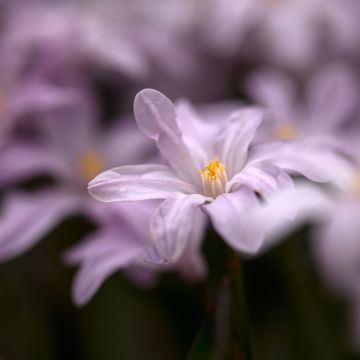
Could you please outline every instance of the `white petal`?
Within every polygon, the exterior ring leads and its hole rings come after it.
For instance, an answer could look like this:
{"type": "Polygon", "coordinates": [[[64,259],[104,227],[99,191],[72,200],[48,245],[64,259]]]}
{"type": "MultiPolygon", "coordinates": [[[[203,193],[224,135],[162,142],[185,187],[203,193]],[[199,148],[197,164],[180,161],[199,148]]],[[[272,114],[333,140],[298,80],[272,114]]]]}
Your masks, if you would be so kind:
{"type": "Polygon", "coordinates": [[[91,195],[96,199],[104,202],[117,201],[133,201],[164,198],[175,192],[188,193],[193,193],[197,191],[190,185],[181,180],[178,176],[173,173],[171,169],[166,166],[155,164],[146,164],[144,165],[124,166],[106,171],[94,178],[89,184],[88,189],[91,195]]]}
{"type": "Polygon", "coordinates": [[[145,89],[138,93],[134,102],[134,111],[137,123],[141,130],[148,136],[155,141],[162,155],[169,163],[176,173],[183,179],[197,185],[200,189],[200,178],[198,170],[201,168],[201,164],[197,164],[188,148],[182,139],[182,134],[177,122],[177,115],[173,104],[168,98],[158,91],[151,89],[145,89]]]}
{"type": "Polygon", "coordinates": [[[204,211],[208,213],[214,226],[217,231],[232,248],[245,254],[253,255],[258,252],[263,241],[262,229],[258,225],[256,216],[259,203],[254,193],[245,187],[235,192],[225,194],[217,197],[212,203],[203,206],[204,211]]]}
{"type": "Polygon", "coordinates": [[[249,109],[240,110],[232,114],[228,120],[224,124],[218,136],[217,146],[219,155],[219,160],[225,165],[228,176],[230,178],[241,170],[245,163],[248,155],[248,150],[250,143],[253,139],[257,129],[263,119],[263,111],[255,108],[247,108],[249,109]]]}
{"type": "Polygon", "coordinates": [[[186,249],[193,248],[195,249],[198,245],[199,241],[197,237],[200,232],[194,232],[194,229],[199,225],[197,222],[198,217],[197,212],[201,211],[198,207],[209,199],[200,195],[191,195],[175,194],[163,201],[157,210],[152,220],[151,227],[151,238],[153,239],[156,258],[161,259],[167,263],[175,263],[182,255],[186,249]],[[192,240],[196,243],[191,244],[192,240]]]}

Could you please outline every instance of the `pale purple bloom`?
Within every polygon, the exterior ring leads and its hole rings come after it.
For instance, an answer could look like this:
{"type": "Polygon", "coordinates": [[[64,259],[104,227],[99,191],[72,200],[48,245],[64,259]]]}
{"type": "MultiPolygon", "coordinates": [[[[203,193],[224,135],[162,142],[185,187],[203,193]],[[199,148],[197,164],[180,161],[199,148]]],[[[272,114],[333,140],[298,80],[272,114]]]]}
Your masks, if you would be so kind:
{"type": "Polygon", "coordinates": [[[300,184],[293,188],[275,193],[259,218],[259,222],[264,229],[266,240],[266,245],[270,246],[282,240],[284,236],[305,223],[316,225],[312,235],[311,245],[313,252],[314,265],[329,288],[345,297],[350,306],[350,320],[352,327],[352,339],[355,347],[360,348],[360,320],[359,316],[360,290],[359,278],[360,274],[360,187],[360,162],[355,164],[347,160],[332,165],[329,170],[338,178],[334,186],[322,188],[313,184],[300,184]],[[293,221],[285,219],[278,214],[293,212],[293,221]],[[274,217],[275,212],[278,216],[274,217]]]}
{"type": "Polygon", "coordinates": [[[321,58],[325,52],[341,51],[352,52],[357,45],[359,34],[357,18],[358,13],[350,0],[211,0],[204,2],[205,6],[203,10],[204,16],[202,23],[204,30],[204,37],[209,45],[224,54],[235,54],[241,47],[256,53],[270,60],[283,65],[301,68],[314,64],[315,60],[321,58]]]}
{"type": "Polygon", "coordinates": [[[360,201],[360,163],[358,156],[358,160],[353,167],[349,167],[347,171],[343,171],[343,176],[342,187],[333,196],[333,205],[325,223],[319,228],[316,234],[317,235],[313,242],[315,264],[328,286],[345,297],[349,301],[351,318],[349,318],[352,328],[352,339],[354,347],[360,350],[360,319],[359,315],[360,293],[360,285],[359,281],[360,273],[360,201]]]}
{"type": "Polygon", "coordinates": [[[47,136],[37,141],[19,142],[13,141],[0,153],[0,162],[7,169],[2,171],[0,182],[2,186],[30,179],[39,175],[50,175],[56,180],[55,184],[44,189],[26,193],[8,193],[0,217],[0,221],[2,230],[0,238],[0,260],[6,260],[16,256],[25,251],[38,241],[68,214],[79,213],[85,214],[96,221],[99,213],[98,207],[103,205],[89,197],[86,190],[86,183],[100,170],[115,164],[142,161],[152,154],[152,148],[136,128],[127,123],[114,126],[105,132],[96,124],[92,107],[79,106],[63,109],[47,119],[42,119],[43,131],[47,136]]]}
{"type": "Polygon", "coordinates": [[[29,53],[34,46],[56,53],[58,57],[52,60],[57,61],[87,64],[110,68],[130,76],[139,77],[143,76],[147,66],[141,49],[127,35],[127,24],[122,21],[115,27],[114,21],[109,21],[109,18],[89,6],[85,6],[79,2],[63,3],[47,3],[40,1],[36,1],[29,4],[23,2],[14,4],[7,17],[3,46],[9,50],[16,50],[21,57],[29,58],[29,53]]]}
{"type": "Polygon", "coordinates": [[[355,79],[355,74],[352,69],[344,64],[332,64],[321,69],[306,81],[302,93],[299,84],[291,77],[277,70],[265,70],[255,73],[249,80],[249,92],[257,103],[271,110],[274,115],[269,122],[264,123],[259,135],[266,139],[292,140],[297,139],[309,141],[320,144],[327,144],[339,149],[344,143],[339,136],[355,112],[358,106],[358,84],[355,79]]]}
{"type": "Polygon", "coordinates": [[[155,90],[149,89],[140,92],[135,99],[134,110],[138,125],[145,134],[156,142],[161,154],[167,161],[168,165],[148,164],[119,167],[104,172],[89,183],[89,191],[96,199],[107,202],[116,201],[135,201],[151,199],[165,199],[158,208],[152,220],[151,229],[155,250],[148,258],[152,261],[175,262],[181,255],[191,239],[189,238],[190,230],[200,225],[193,217],[201,213],[209,217],[215,228],[234,249],[246,254],[255,254],[263,244],[263,230],[256,226],[256,212],[259,205],[258,193],[265,201],[275,190],[291,184],[291,179],[281,168],[302,174],[316,181],[327,181],[331,179],[325,165],[321,166],[321,162],[333,161],[333,156],[319,148],[319,153],[312,162],[307,148],[299,150],[290,144],[286,146],[280,142],[250,146],[256,130],[262,122],[263,112],[255,108],[246,108],[233,113],[221,122],[205,122],[183,101],[175,107],[168,98],[155,90]]]}
{"type": "MultiPolygon", "coordinates": [[[[273,241],[279,241],[283,235],[291,231],[295,227],[305,223],[316,223],[311,242],[314,264],[322,279],[328,287],[345,298],[349,306],[349,319],[352,344],[356,349],[360,349],[360,319],[359,315],[360,293],[360,285],[359,281],[360,273],[359,263],[360,259],[360,163],[354,164],[344,162],[342,168],[336,167],[331,170],[339,176],[338,187],[327,189],[310,188],[312,195],[307,197],[296,190],[290,191],[285,202],[279,205],[286,209],[291,203],[300,206],[300,214],[293,223],[289,222],[280,222],[273,233],[268,232],[273,241]]],[[[271,207],[270,212],[278,210],[271,207]]]]}

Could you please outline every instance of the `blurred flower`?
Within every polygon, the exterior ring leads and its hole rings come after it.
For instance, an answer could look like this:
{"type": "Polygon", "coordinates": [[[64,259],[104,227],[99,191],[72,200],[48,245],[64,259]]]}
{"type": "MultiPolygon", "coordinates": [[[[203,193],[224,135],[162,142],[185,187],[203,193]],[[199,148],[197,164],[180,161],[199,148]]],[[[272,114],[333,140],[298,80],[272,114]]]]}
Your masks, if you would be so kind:
{"type": "MultiPolygon", "coordinates": [[[[164,199],[152,220],[152,233],[157,255],[166,262],[174,262],[180,257],[189,240],[189,230],[198,225],[192,218],[201,210],[209,216],[215,228],[233,248],[244,253],[255,254],[262,245],[263,239],[262,229],[255,225],[254,212],[260,204],[256,192],[265,200],[274,191],[292,183],[290,178],[280,167],[295,171],[317,181],[325,181],[330,180],[326,167],[333,158],[331,154],[320,150],[314,161],[308,161],[310,153],[303,157],[298,148],[281,143],[260,144],[250,148],[250,144],[263,117],[263,112],[259,109],[251,108],[232,113],[224,123],[205,122],[185,103],[180,103],[176,109],[168,98],[154,90],[148,89],[140,92],[135,99],[134,111],[138,125],[145,134],[156,142],[161,154],[167,161],[169,165],[146,164],[114,168],[99,175],[89,183],[89,191],[96,199],[107,202],[112,201],[135,201],[151,199],[164,199]],[[316,166],[321,162],[326,162],[319,170],[316,166]]],[[[151,260],[156,262],[156,256],[152,253],[151,260]]]]}
{"type": "Polygon", "coordinates": [[[360,320],[359,316],[360,292],[360,286],[359,282],[360,270],[359,266],[360,260],[360,245],[359,243],[360,233],[360,161],[359,152],[357,152],[357,161],[353,167],[349,167],[346,172],[343,168],[342,183],[342,187],[333,196],[333,203],[328,213],[327,219],[321,226],[316,233],[316,237],[312,244],[314,251],[315,263],[319,272],[330,288],[344,296],[348,300],[351,307],[350,320],[352,327],[352,338],[354,346],[358,349],[360,348],[360,320]]]}
{"type": "Polygon", "coordinates": [[[6,260],[21,254],[37,242],[61,220],[68,214],[77,213],[82,213],[97,221],[100,203],[93,200],[86,191],[86,184],[96,173],[109,166],[120,163],[137,162],[146,160],[152,153],[152,148],[136,128],[127,123],[114,126],[104,133],[96,124],[94,109],[84,103],[77,106],[58,110],[50,116],[40,121],[47,136],[37,141],[12,141],[0,155],[0,161],[6,169],[2,172],[0,182],[2,186],[9,184],[13,185],[19,182],[31,179],[39,175],[50,175],[56,180],[55,184],[33,192],[8,194],[5,199],[0,219],[1,226],[0,243],[0,260],[6,260]]]}
{"type": "Polygon", "coordinates": [[[264,124],[261,135],[266,139],[272,138],[283,140],[306,139],[315,143],[326,143],[338,149],[341,145],[339,137],[345,126],[357,108],[358,100],[358,86],[351,68],[343,64],[334,64],[323,68],[305,83],[305,89],[302,97],[293,78],[275,70],[259,71],[250,77],[248,87],[250,93],[257,103],[270,109],[274,115],[272,119],[264,124]]]}
{"type": "Polygon", "coordinates": [[[239,51],[239,47],[246,47],[258,52],[279,64],[301,68],[311,65],[327,51],[339,50],[347,52],[353,51],[358,41],[358,32],[357,12],[350,0],[249,0],[210,0],[205,2],[203,27],[205,40],[213,47],[224,54],[233,54],[239,51]]]}
{"type": "Polygon", "coordinates": [[[221,76],[216,76],[209,87],[203,89],[197,84],[208,79],[208,63],[193,44],[189,31],[189,27],[193,17],[191,2],[174,1],[164,2],[156,0],[149,1],[145,9],[142,1],[122,1],[105,0],[101,2],[79,0],[71,2],[48,3],[41,1],[33,1],[29,4],[22,2],[15,2],[8,12],[3,41],[3,46],[7,52],[14,51],[18,59],[29,59],[39,61],[36,57],[45,58],[40,62],[54,67],[61,67],[63,63],[77,67],[77,76],[84,74],[89,78],[102,76],[119,88],[121,84],[114,81],[114,76],[120,77],[119,82],[126,82],[128,94],[137,90],[140,83],[143,88],[147,83],[155,84],[177,96],[185,92],[201,99],[214,93],[218,95],[220,86],[221,76]]]}
{"type": "Polygon", "coordinates": [[[360,270],[359,266],[360,260],[360,171],[360,161],[356,165],[350,161],[345,160],[341,163],[339,162],[331,169],[338,178],[336,185],[323,188],[307,183],[296,183],[295,187],[276,192],[258,214],[259,225],[264,229],[266,239],[263,251],[284,239],[285,236],[304,224],[309,223],[315,226],[312,236],[311,247],[313,251],[314,265],[329,288],[345,297],[351,306],[350,319],[354,344],[358,349],[360,345],[360,320],[359,316],[360,288],[359,280],[360,270]],[[285,213],[293,213],[293,219],[283,219],[285,213]]]}

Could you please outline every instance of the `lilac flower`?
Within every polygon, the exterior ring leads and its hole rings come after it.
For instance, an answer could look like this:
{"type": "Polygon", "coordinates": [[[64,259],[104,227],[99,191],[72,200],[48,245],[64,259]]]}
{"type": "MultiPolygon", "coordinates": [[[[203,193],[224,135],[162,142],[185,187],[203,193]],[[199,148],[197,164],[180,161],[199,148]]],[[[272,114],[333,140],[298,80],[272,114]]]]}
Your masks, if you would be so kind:
{"type": "Polygon", "coordinates": [[[312,184],[300,184],[293,188],[275,193],[259,217],[259,225],[264,228],[266,240],[266,246],[270,246],[282,240],[284,236],[305,223],[312,223],[315,227],[312,238],[311,244],[313,252],[314,265],[329,288],[345,297],[350,305],[351,311],[352,339],[355,346],[359,349],[360,343],[360,330],[359,307],[360,294],[359,277],[360,246],[359,242],[360,232],[360,162],[355,163],[345,160],[341,163],[339,162],[330,169],[338,178],[336,186],[321,188],[312,184]],[[289,221],[278,215],[293,211],[293,220],[289,221]],[[272,213],[278,216],[270,218],[272,213]]]}
{"type": "Polygon", "coordinates": [[[6,168],[1,175],[0,185],[12,184],[32,178],[37,175],[46,174],[53,176],[56,181],[55,185],[35,192],[25,193],[10,193],[6,197],[1,215],[0,260],[7,260],[20,254],[35,244],[63,218],[68,214],[77,213],[82,213],[97,221],[100,204],[89,197],[86,191],[86,182],[102,169],[112,164],[143,161],[151,154],[151,148],[138,131],[128,124],[113,127],[105,134],[95,123],[94,114],[87,112],[88,106],[78,106],[61,112],[57,111],[58,119],[54,114],[50,118],[44,119],[43,126],[48,137],[36,142],[12,142],[0,155],[0,161],[6,168]]]}
{"type": "Polygon", "coordinates": [[[350,320],[352,328],[352,338],[353,344],[358,350],[360,347],[360,321],[359,314],[360,288],[358,279],[360,274],[359,268],[360,254],[359,240],[360,234],[360,164],[358,155],[356,164],[343,172],[341,188],[333,195],[333,203],[326,220],[319,228],[313,243],[314,255],[315,263],[320,273],[328,286],[332,289],[345,297],[350,304],[351,312],[350,320]]]}
{"type": "Polygon", "coordinates": [[[232,54],[238,51],[240,47],[250,43],[254,49],[277,63],[287,66],[299,68],[307,67],[322,55],[319,49],[323,50],[352,52],[358,40],[358,33],[357,12],[351,1],[345,0],[294,0],[290,1],[276,0],[245,0],[241,1],[231,0],[210,0],[203,11],[204,15],[204,37],[211,46],[223,54],[232,54]],[[246,42],[251,35],[251,41],[246,42]]]}
{"type": "MultiPolygon", "coordinates": [[[[185,88],[191,90],[188,84],[193,82],[191,76],[198,78],[197,71],[202,73],[197,50],[185,39],[191,14],[184,2],[174,1],[164,4],[156,0],[149,3],[149,7],[144,8],[142,1],[119,1],[105,0],[100,3],[84,1],[53,3],[33,2],[29,5],[23,3],[19,5],[15,4],[8,17],[5,41],[7,47],[15,48],[22,53],[21,58],[27,58],[34,45],[45,49],[46,55],[57,54],[50,61],[59,64],[58,58],[65,62],[82,66],[82,71],[90,68],[101,74],[106,70],[134,81],[157,83],[178,93],[185,88]]],[[[130,83],[131,87],[139,84],[130,83]]]]}
{"type": "MultiPolygon", "coordinates": [[[[11,7],[7,18],[3,45],[7,51],[15,49],[22,54],[22,58],[28,59],[32,47],[36,46],[47,54],[54,52],[58,55],[51,60],[56,63],[65,62],[70,63],[95,64],[102,67],[111,67],[123,74],[135,77],[141,77],[147,71],[142,52],[137,45],[126,36],[122,21],[118,27],[114,29],[114,22],[89,6],[82,6],[81,2],[49,4],[39,1],[35,1],[30,4],[16,3],[11,7]]],[[[104,1],[104,9],[108,9],[104,1]]]]}
{"type": "Polygon", "coordinates": [[[270,109],[274,115],[271,121],[264,124],[262,136],[267,139],[276,138],[282,140],[304,139],[319,143],[327,143],[338,148],[340,144],[339,135],[357,108],[357,101],[358,85],[351,69],[345,65],[333,64],[322,69],[305,83],[305,89],[303,98],[299,92],[296,83],[291,77],[275,70],[261,71],[250,77],[249,90],[256,102],[270,109]]]}
{"type": "Polygon", "coordinates": [[[153,199],[165,199],[158,208],[151,222],[151,229],[155,250],[149,257],[152,261],[174,262],[181,256],[189,241],[189,231],[199,225],[192,219],[201,210],[210,218],[215,228],[231,247],[246,254],[255,254],[263,244],[263,230],[257,227],[254,214],[259,204],[256,192],[265,199],[273,192],[291,183],[291,179],[277,164],[284,168],[294,170],[318,181],[326,181],[330,179],[324,165],[319,169],[313,167],[321,160],[326,163],[332,157],[319,150],[319,157],[315,156],[314,162],[308,162],[296,148],[287,148],[282,152],[281,143],[266,144],[252,147],[250,144],[263,118],[263,111],[254,108],[244,109],[233,113],[223,122],[204,122],[184,103],[180,103],[176,109],[169,99],[155,90],[149,89],[140,92],[135,98],[134,111],[138,126],[149,137],[155,141],[163,158],[167,160],[168,165],[148,164],[118,167],[104,172],[89,183],[89,190],[93,197],[104,202],[119,201],[135,201],[153,199]]]}

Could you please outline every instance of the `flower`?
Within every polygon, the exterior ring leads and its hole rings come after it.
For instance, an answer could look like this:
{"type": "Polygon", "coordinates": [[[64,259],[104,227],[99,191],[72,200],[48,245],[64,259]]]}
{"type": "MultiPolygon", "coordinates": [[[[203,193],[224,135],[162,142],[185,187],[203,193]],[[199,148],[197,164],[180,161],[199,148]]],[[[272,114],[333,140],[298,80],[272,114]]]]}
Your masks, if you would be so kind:
{"type": "MultiPolygon", "coordinates": [[[[325,221],[319,225],[312,243],[314,257],[314,262],[318,271],[329,288],[341,295],[347,300],[350,306],[350,322],[353,346],[358,349],[360,348],[360,323],[359,312],[360,288],[358,279],[360,274],[359,266],[360,258],[360,248],[359,244],[360,232],[360,152],[357,151],[354,157],[358,160],[343,171],[341,186],[335,189],[332,195],[332,205],[328,210],[328,215],[325,221]]],[[[358,145],[353,147],[358,150],[358,145]]]]}
{"type": "Polygon", "coordinates": [[[90,178],[107,166],[113,164],[144,161],[152,154],[152,147],[136,128],[125,122],[114,126],[105,132],[96,125],[94,108],[85,99],[81,103],[57,111],[45,119],[39,119],[39,123],[45,136],[35,141],[12,141],[0,154],[0,162],[6,168],[1,175],[0,184],[3,186],[31,179],[40,175],[50,175],[55,180],[54,184],[33,192],[10,192],[6,196],[0,218],[1,227],[0,242],[0,259],[4,261],[12,258],[24,252],[36,243],[62,219],[67,215],[80,212],[92,219],[97,223],[99,218],[99,207],[103,208],[104,204],[95,201],[87,194],[86,185],[90,178]]]}
{"type": "Polygon", "coordinates": [[[293,0],[289,1],[283,0],[208,0],[203,10],[204,20],[199,22],[203,25],[203,35],[206,42],[210,47],[223,55],[233,55],[242,47],[252,44],[248,52],[257,53],[275,63],[298,69],[308,68],[325,53],[337,51],[352,52],[358,39],[358,26],[357,19],[358,10],[351,0],[293,0]],[[246,41],[250,37],[252,41],[246,41]]]}
{"type": "Polygon", "coordinates": [[[263,111],[256,108],[246,108],[233,113],[223,122],[206,122],[199,118],[190,106],[183,102],[174,107],[171,101],[158,91],[151,89],[144,89],[136,96],[134,104],[135,116],[139,127],[147,136],[154,140],[163,158],[167,161],[168,165],[146,164],[119,167],[103,172],[90,182],[88,188],[90,193],[94,198],[104,202],[164,199],[158,208],[151,222],[151,230],[155,251],[149,258],[155,262],[176,262],[188,245],[190,231],[195,224],[194,217],[200,210],[208,216],[215,228],[228,244],[236,250],[246,254],[256,254],[263,245],[263,232],[256,224],[256,210],[259,204],[258,195],[265,200],[276,190],[292,183],[290,177],[281,168],[291,169],[319,181],[326,181],[330,179],[324,165],[319,169],[313,167],[321,160],[327,162],[330,155],[319,150],[319,155],[312,163],[303,158],[301,152],[290,146],[282,150],[283,143],[260,144],[252,147],[251,142],[263,118],[263,111]]]}
{"type": "Polygon", "coordinates": [[[331,64],[323,68],[305,82],[304,94],[300,94],[299,87],[291,77],[282,72],[274,70],[265,70],[257,72],[249,78],[248,85],[249,91],[255,102],[271,110],[274,115],[271,121],[267,122],[260,133],[263,138],[268,139],[291,140],[306,139],[307,142],[311,141],[315,143],[326,143],[334,148],[340,148],[339,134],[344,134],[344,127],[357,109],[357,96],[358,88],[352,69],[344,64],[331,64]]]}
{"type": "Polygon", "coordinates": [[[360,329],[359,308],[360,292],[359,279],[360,245],[359,241],[360,233],[360,161],[359,152],[357,151],[357,163],[345,159],[330,168],[339,179],[329,187],[323,188],[307,183],[301,183],[290,189],[280,190],[273,195],[266,207],[259,216],[258,221],[260,225],[264,230],[267,246],[271,246],[283,239],[286,234],[305,223],[310,223],[315,226],[312,235],[311,247],[314,265],[323,280],[328,287],[345,298],[351,306],[350,319],[352,330],[352,338],[354,346],[360,348],[360,329]],[[280,214],[293,212],[293,221],[284,221],[280,214]],[[278,214],[275,218],[273,214],[278,214]]]}

